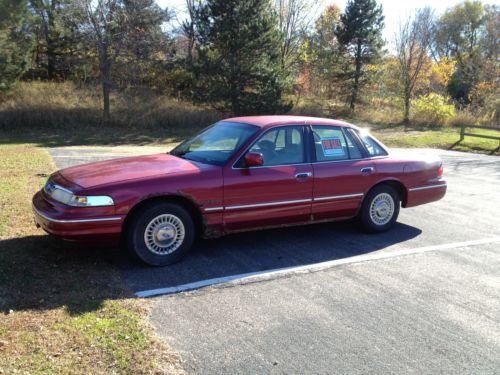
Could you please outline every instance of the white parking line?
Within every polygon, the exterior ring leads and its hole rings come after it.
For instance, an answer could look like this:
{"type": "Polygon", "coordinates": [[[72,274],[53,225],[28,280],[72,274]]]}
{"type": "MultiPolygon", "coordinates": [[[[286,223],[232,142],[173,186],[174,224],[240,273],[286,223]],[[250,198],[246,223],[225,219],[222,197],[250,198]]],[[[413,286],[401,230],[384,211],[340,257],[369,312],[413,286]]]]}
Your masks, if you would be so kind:
{"type": "Polygon", "coordinates": [[[254,272],[214,278],[176,286],[142,291],[134,293],[138,297],[148,297],[172,294],[201,288],[213,285],[228,284],[233,284],[237,285],[273,279],[294,274],[305,273],[323,270],[337,266],[342,265],[409,255],[433,251],[454,249],[490,243],[500,242],[500,237],[489,238],[460,242],[395,251],[385,253],[381,252],[373,254],[363,255],[300,266],[291,267],[254,272]]]}

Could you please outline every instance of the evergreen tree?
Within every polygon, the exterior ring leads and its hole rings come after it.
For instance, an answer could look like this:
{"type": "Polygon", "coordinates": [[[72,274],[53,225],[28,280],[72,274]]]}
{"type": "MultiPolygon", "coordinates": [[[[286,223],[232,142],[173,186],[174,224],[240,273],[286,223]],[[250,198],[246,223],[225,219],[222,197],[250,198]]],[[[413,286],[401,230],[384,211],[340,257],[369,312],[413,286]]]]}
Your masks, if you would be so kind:
{"type": "Polygon", "coordinates": [[[340,43],[349,51],[353,58],[354,68],[351,75],[351,90],[350,109],[354,110],[360,88],[364,81],[363,79],[366,74],[365,69],[366,65],[375,61],[380,55],[383,45],[382,35],[381,33],[384,26],[384,18],[382,8],[375,0],[349,0],[345,10],[341,17],[341,24],[336,33],[340,43]]]}
{"type": "Polygon", "coordinates": [[[169,37],[162,29],[165,23],[170,21],[171,14],[169,9],[162,10],[154,0],[127,0],[124,4],[126,17],[128,21],[127,29],[122,41],[123,45],[122,50],[116,61],[116,68],[113,72],[113,80],[118,83],[122,87],[132,87],[143,86],[155,87],[158,83],[158,76],[163,70],[163,65],[168,64],[169,42],[169,37]]]}
{"type": "Polygon", "coordinates": [[[32,72],[32,76],[46,78],[50,80],[68,75],[70,69],[69,62],[69,58],[74,45],[76,41],[76,30],[68,27],[64,21],[63,10],[70,4],[70,0],[29,0],[30,8],[34,16],[34,31],[36,35],[36,52],[34,64],[38,71],[32,72]]]}
{"type": "Polygon", "coordinates": [[[31,35],[28,11],[26,1],[14,0],[0,0],[0,90],[6,90],[16,83],[21,76],[30,66],[30,59],[33,45],[31,39],[31,35]]]}
{"type": "Polygon", "coordinates": [[[198,59],[195,68],[199,86],[196,100],[209,103],[219,110],[231,112],[235,115],[284,112],[292,106],[283,102],[282,95],[287,85],[286,75],[280,65],[280,51],[282,36],[279,30],[276,16],[268,0],[208,0],[197,10],[194,22],[198,41],[197,45],[198,59]]]}
{"type": "Polygon", "coordinates": [[[315,94],[329,99],[336,98],[345,98],[349,93],[344,82],[350,78],[350,71],[349,67],[351,62],[350,57],[346,50],[339,42],[335,33],[340,24],[340,20],[341,12],[339,7],[335,5],[331,5],[325,9],[316,22],[315,29],[310,39],[312,84],[315,94]]]}

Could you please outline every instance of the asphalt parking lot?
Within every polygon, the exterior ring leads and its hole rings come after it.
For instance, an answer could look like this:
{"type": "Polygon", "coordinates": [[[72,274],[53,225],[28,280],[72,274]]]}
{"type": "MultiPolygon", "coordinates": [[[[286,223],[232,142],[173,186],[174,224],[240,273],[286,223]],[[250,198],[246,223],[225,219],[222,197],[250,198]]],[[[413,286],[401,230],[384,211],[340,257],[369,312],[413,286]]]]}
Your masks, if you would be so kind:
{"type": "MultiPolygon", "coordinates": [[[[353,223],[324,224],[233,235],[214,240],[199,241],[194,250],[183,262],[164,268],[144,267],[120,257],[116,263],[130,287],[138,293],[159,290],[169,290],[210,279],[234,278],[233,283],[209,287],[193,291],[157,297],[151,318],[158,331],[183,357],[187,371],[195,373],[437,373],[500,373],[500,193],[500,161],[498,157],[437,150],[427,151],[440,153],[445,163],[445,176],[449,183],[448,194],[439,202],[401,211],[398,225],[390,232],[378,235],[367,235],[360,232],[353,223]],[[351,257],[365,257],[363,262],[339,263],[350,262],[351,257]],[[237,275],[258,275],[246,281],[237,275]],[[281,273],[268,274],[275,269],[288,269],[281,273]],[[318,263],[330,265],[319,270],[318,263]]],[[[162,148],[81,148],[48,149],[58,167],[114,157],[156,152],[162,148]]]]}

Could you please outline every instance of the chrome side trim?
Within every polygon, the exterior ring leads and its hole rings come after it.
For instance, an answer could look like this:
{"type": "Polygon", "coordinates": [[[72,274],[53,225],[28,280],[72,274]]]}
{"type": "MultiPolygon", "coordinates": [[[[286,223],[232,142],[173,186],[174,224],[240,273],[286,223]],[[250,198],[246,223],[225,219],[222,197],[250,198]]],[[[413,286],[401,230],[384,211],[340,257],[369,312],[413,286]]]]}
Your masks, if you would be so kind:
{"type": "Polygon", "coordinates": [[[333,196],[329,196],[317,197],[313,198],[313,201],[320,201],[333,200],[344,199],[361,197],[365,194],[361,193],[355,193],[353,194],[339,195],[333,196]]]}
{"type": "Polygon", "coordinates": [[[318,161],[307,163],[309,162],[290,164],[271,165],[265,166],[248,167],[240,168],[232,167],[232,170],[247,170],[263,168],[286,167],[295,166],[320,164],[329,163],[353,162],[356,161],[366,161],[373,160],[384,159],[389,157],[389,155],[382,155],[384,156],[379,156],[363,158],[351,159],[334,160],[318,161]]]}
{"type": "Polygon", "coordinates": [[[296,203],[305,203],[310,202],[313,200],[311,199],[301,199],[297,200],[281,201],[274,202],[260,203],[256,204],[242,205],[226,206],[225,209],[228,210],[232,210],[246,208],[252,208],[261,207],[274,206],[291,204],[296,203]]]}
{"type": "Polygon", "coordinates": [[[204,211],[207,212],[212,212],[221,211],[225,208],[221,206],[219,207],[214,207],[204,208],[204,211]]]}
{"type": "Polygon", "coordinates": [[[302,163],[288,164],[272,165],[262,166],[244,167],[240,168],[232,167],[232,170],[248,170],[266,168],[285,167],[289,167],[306,165],[310,165],[312,164],[308,162],[304,162],[302,163]]]}
{"type": "Polygon", "coordinates": [[[447,185],[445,182],[444,184],[440,184],[434,185],[426,186],[411,188],[409,190],[410,192],[424,190],[428,189],[439,188],[446,187],[447,185]]]}
{"type": "Polygon", "coordinates": [[[103,218],[83,219],[61,220],[51,218],[43,214],[39,211],[32,204],[32,209],[37,215],[50,222],[59,223],[79,223],[98,222],[113,221],[117,221],[121,220],[121,217],[117,216],[103,218]]]}

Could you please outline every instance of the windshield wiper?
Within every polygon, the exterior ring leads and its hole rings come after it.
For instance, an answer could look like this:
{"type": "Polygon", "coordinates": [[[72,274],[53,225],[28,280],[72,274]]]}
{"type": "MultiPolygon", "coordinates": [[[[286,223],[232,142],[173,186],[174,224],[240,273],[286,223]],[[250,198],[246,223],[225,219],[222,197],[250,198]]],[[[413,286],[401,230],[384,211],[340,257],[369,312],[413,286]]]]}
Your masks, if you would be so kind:
{"type": "Polygon", "coordinates": [[[181,152],[173,154],[175,156],[186,160],[197,161],[197,160],[186,156],[187,153],[189,153],[189,151],[183,151],[185,152],[181,152]]]}
{"type": "Polygon", "coordinates": [[[181,158],[185,156],[184,155],[188,152],[186,151],[185,151],[179,152],[181,151],[174,152],[170,151],[172,152],[167,152],[171,155],[176,156],[181,158]]]}

